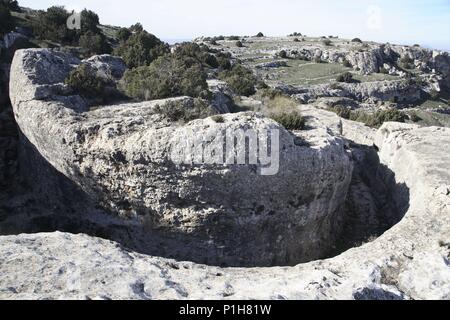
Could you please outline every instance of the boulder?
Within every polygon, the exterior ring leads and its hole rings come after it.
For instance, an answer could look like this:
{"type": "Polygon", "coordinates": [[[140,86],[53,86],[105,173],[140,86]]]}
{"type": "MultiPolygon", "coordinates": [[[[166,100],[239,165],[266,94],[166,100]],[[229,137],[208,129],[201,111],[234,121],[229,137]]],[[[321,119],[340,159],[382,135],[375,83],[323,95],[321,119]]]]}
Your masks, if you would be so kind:
{"type": "MultiPolygon", "coordinates": [[[[88,112],[77,99],[62,98],[56,89],[78,61],[66,55],[46,50],[18,50],[12,65],[10,94],[17,123],[29,143],[50,165],[81,189],[92,202],[129,224],[137,224],[148,230],[159,230],[164,235],[161,240],[189,243],[189,250],[171,249],[171,254],[178,258],[227,265],[282,265],[314,260],[326,256],[333,250],[334,242],[339,235],[341,215],[352,173],[352,163],[343,139],[330,134],[323,128],[318,127],[306,133],[291,134],[274,121],[254,113],[223,114],[223,121],[217,122],[210,118],[196,120],[184,125],[169,122],[154,110],[179,105],[185,98],[106,106],[88,112]],[[280,137],[272,143],[278,142],[279,157],[268,163],[261,162],[241,164],[216,162],[212,163],[199,162],[197,146],[200,145],[200,157],[215,154],[216,149],[207,149],[213,144],[223,149],[227,132],[239,134],[250,129],[260,135],[276,132],[280,137]],[[174,156],[184,152],[185,161],[178,163],[174,156]]],[[[52,186],[58,180],[37,175],[36,180],[52,186]]],[[[141,250],[156,250],[154,242],[141,250]]],[[[245,136],[238,136],[238,142],[245,141],[245,136]]]]}
{"type": "Polygon", "coordinates": [[[120,58],[104,54],[106,55],[97,55],[82,61],[82,63],[89,66],[96,71],[97,75],[102,78],[108,82],[118,82],[123,76],[123,75],[127,69],[125,62],[120,58]]]}

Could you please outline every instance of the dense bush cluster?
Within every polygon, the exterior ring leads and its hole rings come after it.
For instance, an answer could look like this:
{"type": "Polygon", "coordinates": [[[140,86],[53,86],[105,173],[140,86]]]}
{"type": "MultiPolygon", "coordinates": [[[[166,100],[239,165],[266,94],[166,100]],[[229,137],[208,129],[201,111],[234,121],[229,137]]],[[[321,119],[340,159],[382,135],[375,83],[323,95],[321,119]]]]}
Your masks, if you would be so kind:
{"type": "Polygon", "coordinates": [[[406,56],[400,59],[400,66],[405,69],[414,69],[414,61],[411,57],[407,56],[406,56]]]}
{"type": "Polygon", "coordinates": [[[349,119],[351,118],[351,114],[352,112],[350,108],[342,106],[335,106],[330,108],[327,110],[331,111],[335,113],[339,116],[345,119],[349,119]]]}
{"type": "Polygon", "coordinates": [[[291,112],[287,112],[275,113],[271,115],[271,118],[280,124],[288,130],[303,130],[305,126],[305,119],[301,114],[300,112],[296,111],[289,111],[291,112]]]}
{"type": "Polygon", "coordinates": [[[259,83],[252,71],[240,64],[236,64],[229,70],[225,70],[219,73],[219,78],[227,82],[228,84],[235,93],[239,95],[248,96],[253,95],[256,91],[256,85],[259,83]]]}
{"type": "Polygon", "coordinates": [[[207,96],[207,88],[206,75],[200,63],[191,57],[183,56],[179,56],[175,54],[167,54],[158,58],[148,66],[143,66],[128,70],[125,74],[121,82],[121,89],[130,97],[141,100],[149,100],[158,99],[181,96],[202,97],[207,96]]]}
{"type": "MultiPolygon", "coordinates": [[[[114,49],[114,54],[121,57],[130,68],[134,68],[142,66],[148,66],[159,57],[169,52],[169,46],[153,35],[144,30],[140,31],[130,31],[133,32],[128,38],[124,37],[125,40],[121,41],[118,47],[114,49]]],[[[131,30],[140,30],[141,28],[135,26],[131,30]]]]}
{"type": "Polygon", "coordinates": [[[216,57],[208,52],[208,48],[205,46],[199,46],[198,44],[191,42],[186,42],[179,45],[174,51],[174,55],[180,58],[189,57],[197,61],[201,65],[207,68],[217,68],[220,66],[219,62],[216,57]]]}
{"type": "Polygon", "coordinates": [[[350,41],[352,42],[359,43],[363,43],[363,41],[359,38],[355,38],[350,41]]]}
{"type": "Polygon", "coordinates": [[[284,59],[288,58],[288,55],[286,51],[285,50],[281,50],[277,55],[278,57],[284,59]]]}
{"type": "Polygon", "coordinates": [[[98,33],[92,31],[88,31],[81,35],[79,39],[79,46],[83,48],[87,51],[88,55],[92,55],[110,53],[112,49],[106,40],[104,34],[98,33]]]}
{"type": "Polygon", "coordinates": [[[255,36],[258,37],[264,37],[264,34],[261,32],[260,32],[255,36]]]}
{"type": "Polygon", "coordinates": [[[108,100],[108,95],[106,94],[106,90],[108,83],[103,79],[97,76],[96,72],[90,66],[85,64],[81,64],[69,74],[65,81],[66,85],[67,85],[78,94],[87,99],[92,101],[97,104],[102,104],[108,100]]]}
{"type": "Polygon", "coordinates": [[[129,28],[120,28],[116,33],[116,37],[120,42],[124,42],[128,40],[131,37],[132,33],[129,28]]]}
{"type": "Polygon", "coordinates": [[[59,43],[65,45],[71,45],[83,47],[90,55],[99,54],[110,53],[112,49],[105,36],[98,27],[99,23],[99,18],[97,14],[91,11],[86,9],[81,12],[81,30],[70,30],[67,26],[67,22],[71,14],[64,7],[58,6],[53,6],[44,11],[39,11],[36,18],[33,22],[33,30],[36,37],[43,40],[47,40],[59,43]]]}
{"type": "Polygon", "coordinates": [[[61,6],[54,6],[49,8],[45,11],[39,11],[35,20],[33,24],[34,33],[38,38],[66,44],[76,44],[76,31],[67,29],[67,21],[70,15],[70,13],[61,6]]]}

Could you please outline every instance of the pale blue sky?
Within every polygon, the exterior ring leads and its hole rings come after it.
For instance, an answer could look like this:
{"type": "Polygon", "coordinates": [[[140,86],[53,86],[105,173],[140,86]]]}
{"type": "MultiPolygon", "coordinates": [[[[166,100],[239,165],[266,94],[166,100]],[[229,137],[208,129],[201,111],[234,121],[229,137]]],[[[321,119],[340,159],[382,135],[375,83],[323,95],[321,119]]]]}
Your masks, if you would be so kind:
{"type": "Polygon", "coordinates": [[[123,26],[128,26],[136,22],[141,22],[147,30],[164,39],[188,39],[203,35],[253,35],[260,31],[271,36],[284,35],[297,31],[311,36],[336,35],[347,38],[359,37],[366,40],[404,44],[418,44],[441,49],[450,50],[450,0],[342,0],[338,1],[324,0],[193,0],[129,0],[125,1],[97,0],[19,0],[20,5],[35,8],[46,8],[52,5],[63,5],[71,9],[79,10],[86,7],[98,13],[102,23],[123,26]]]}

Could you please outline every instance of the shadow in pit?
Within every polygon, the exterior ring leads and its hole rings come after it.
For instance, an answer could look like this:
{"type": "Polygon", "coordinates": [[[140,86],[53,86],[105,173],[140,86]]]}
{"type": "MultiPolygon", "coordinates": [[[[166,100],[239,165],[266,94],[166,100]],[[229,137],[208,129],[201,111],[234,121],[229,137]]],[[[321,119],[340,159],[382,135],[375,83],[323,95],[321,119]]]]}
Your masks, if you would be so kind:
{"type": "Polygon", "coordinates": [[[352,153],[355,167],[344,208],[343,220],[343,230],[339,241],[336,246],[336,251],[331,255],[334,256],[351,248],[359,246],[374,240],[401,221],[409,209],[410,197],[409,189],[405,183],[397,183],[395,173],[386,166],[380,162],[376,146],[372,147],[351,143],[352,153]]]}

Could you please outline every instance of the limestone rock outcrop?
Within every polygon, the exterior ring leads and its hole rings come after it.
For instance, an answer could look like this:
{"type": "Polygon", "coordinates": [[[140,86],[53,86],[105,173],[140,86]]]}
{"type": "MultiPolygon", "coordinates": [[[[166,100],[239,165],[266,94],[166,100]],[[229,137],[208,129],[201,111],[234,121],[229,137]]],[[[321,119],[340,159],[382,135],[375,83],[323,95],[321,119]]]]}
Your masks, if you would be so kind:
{"type": "MultiPolygon", "coordinates": [[[[80,62],[70,56],[45,50],[20,50],[16,54],[12,67],[10,93],[16,120],[24,136],[44,159],[83,191],[92,201],[115,215],[149,230],[158,230],[167,237],[190,243],[190,251],[179,250],[174,255],[180,259],[209,259],[208,263],[232,265],[282,265],[308,261],[327,256],[339,234],[342,209],[352,174],[352,163],[343,139],[328,133],[326,129],[318,127],[305,133],[292,134],[275,122],[254,113],[225,114],[221,124],[210,118],[192,121],[184,126],[169,122],[154,110],[168,103],[180,103],[188,98],[104,106],[89,111],[79,97],[61,95],[62,82],[69,72],[80,62]],[[218,144],[223,147],[221,139],[227,131],[240,132],[251,128],[260,135],[275,129],[279,134],[279,167],[276,175],[263,175],[266,164],[227,165],[215,163],[209,164],[193,162],[197,156],[194,144],[199,139],[206,155],[208,146],[218,144]],[[173,152],[186,145],[188,163],[177,164],[172,158],[173,152]]],[[[237,141],[245,141],[242,135],[237,141]]]]}
{"type": "Polygon", "coordinates": [[[407,81],[403,80],[398,80],[396,81],[380,81],[361,83],[339,83],[337,87],[330,84],[325,84],[301,87],[285,86],[279,86],[279,89],[294,96],[301,101],[305,103],[308,103],[320,97],[344,97],[353,99],[359,101],[388,101],[393,98],[401,102],[412,103],[421,99],[421,91],[419,87],[411,84],[407,81]]]}
{"type": "MultiPolygon", "coordinates": [[[[0,298],[25,299],[79,298],[84,299],[450,299],[450,129],[386,122],[378,131],[341,118],[335,114],[306,105],[297,108],[308,121],[306,130],[290,132],[274,121],[252,112],[229,114],[183,123],[171,121],[160,112],[167,106],[194,107],[193,99],[188,97],[155,101],[126,103],[90,108],[83,99],[64,85],[64,79],[79,63],[88,63],[111,81],[117,81],[125,69],[120,60],[110,56],[101,56],[83,61],[61,52],[31,49],[17,51],[12,65],[10,93],[15,118],[20,130],[20,158],[27,182],[43,200],[46,195],[54,200],[45,208],[29,211],[26,206],[16,215],[0,207],[0,233],[12,236],[0,236],[0,298]],[[201,155],[217,155],[213,146],[224,146],[221,136],[229,130],[248,130],[260,133],[275,129],[279,134],[279,169],[276,175],[261,175],[267,167],[262,163],[237,165],[196,161],[196,145],[204,146],[201,155]],[[174,157],[181,152],[187,162],[177,162],[174,157]],[[21,233],[61,230],[65,232],[21,234],[21,233]]],[[[403,88],[400,82],[384,86],[383,91],[362,83],[358,89],[361,95],[345,84],[335,95],[364,100],[366,96],[383,100],[403,88]]],[[[378,56],[411,54],[415,60],[428,59],[429,51],[399,51],[395,48],[384,48],[360,59],[373,59],[372,69],[379,63],[378,56]]],[[[210,81],[210,87],[215,89],[216,111],[227,113],[224,83],[210,81]]],[[[432,67],[437,57],[445,68],[445,55],[438,53],[420,68],[432,67]]],[[[317,86],[315,95],[304,97],[309,101],[330,89],[317,86]]],[[[26,196],[10,202],[30,201],[26,196]]],[[[415,97],[409,86],[404,93],[415,97]]],[[[301,95],[308,92],[292,92],[301,95]]]]}
{"type": "MultiPolygon", "coordinates": [[[[47,298],[108,299],[112,298],[131,299],[355,299],[450,299],[450,191],[449,160],[450,130],[443,128],[422,128],[412,125],[387,123],[377,133],[375,139],[383,164],[395,172],[395,181],[408,187],[410,200],[407,214],[402,221],[374,241],[348,251],[335,258],[282,268],[221,268],[146,256],[127,251],[116,243],[83,235],[73,235],[61,233],[0,237],[0,297],[20,299],[47,298]]],[[[400,199],[409,195],[401,193],[393,195],[400,199]]]]}

